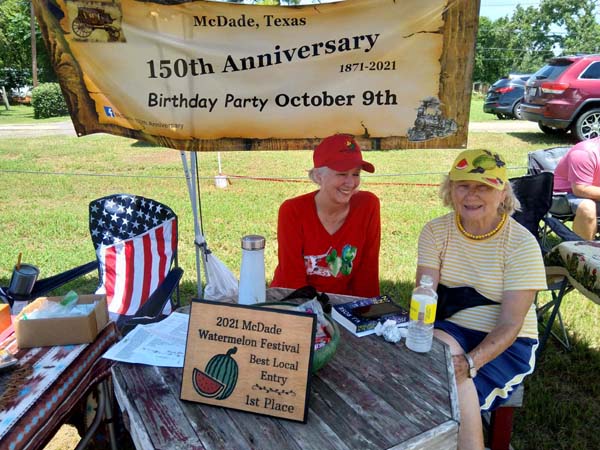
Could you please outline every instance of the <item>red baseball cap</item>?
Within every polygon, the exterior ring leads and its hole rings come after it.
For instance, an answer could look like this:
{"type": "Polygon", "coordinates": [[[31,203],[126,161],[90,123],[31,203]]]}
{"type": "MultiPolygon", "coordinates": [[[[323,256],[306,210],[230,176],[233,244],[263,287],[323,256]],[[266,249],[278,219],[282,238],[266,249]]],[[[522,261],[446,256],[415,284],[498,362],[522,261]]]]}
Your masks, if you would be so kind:
{"type": "Polygon", "coordinates": [[[324,166],[336,171],[343,172],[359,167],[368,172],[372,173],[376,170],[372,164],[363,160],[360,148],[352,135],[346,134],[337,134],[324,138],[321,142],[315,149],[313,153],[313,158],[314,168],[324,167],[324,166]]]}

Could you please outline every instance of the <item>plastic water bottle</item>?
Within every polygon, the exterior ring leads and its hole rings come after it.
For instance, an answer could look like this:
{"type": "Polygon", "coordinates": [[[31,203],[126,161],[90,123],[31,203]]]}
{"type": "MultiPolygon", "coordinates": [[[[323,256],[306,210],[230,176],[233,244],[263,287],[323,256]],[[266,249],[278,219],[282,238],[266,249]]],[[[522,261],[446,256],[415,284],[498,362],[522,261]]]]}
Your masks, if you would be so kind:
{"type": "Polygon", "coordinates": [[[411,300],[410,307],[410,319],[406,341],[406,346],[413,351],[422,353],[430,351],[432,346],[433,332],[433,326],[435,319],[437,303],[437,294],[433,289],[433,279],[428,275],[422,275],[419,285],[414,289],[411,300]]]}
{"type": "Polygon", "coordinates": [[[242,251],[242,258],[240,274],[239,291],[238,303],[248,305],[265,302],[266,298],[266,291],[265,270],[264,257],[265,237],[257,235],[248,235],[243,237],[241,241],[242,251]]]}

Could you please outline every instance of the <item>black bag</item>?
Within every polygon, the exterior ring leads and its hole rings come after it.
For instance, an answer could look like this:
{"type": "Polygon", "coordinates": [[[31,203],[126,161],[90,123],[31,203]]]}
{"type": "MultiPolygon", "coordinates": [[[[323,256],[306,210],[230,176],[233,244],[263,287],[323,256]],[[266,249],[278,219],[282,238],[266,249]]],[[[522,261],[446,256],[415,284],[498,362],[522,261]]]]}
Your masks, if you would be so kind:
{"type": "Polygon", "coordinates": [[[308,285],[297,289],[281,300],[284,302],[288,300],[299,299],[312,299],[316,297],[319,302],[320,303],[324,313],[328,314],[331,313],[332,306],[330,303],[330,299],[326,293],[320,293],[312,286],[308,285]]]}
{"type": "Polygon", "coordinates": [[[571,207],[567,198],[567,193],[554,193],[552,199],[552,203],[551,207],[549,211],[551,214],[560,216],[565,215],[572,215],[573,213],[571,207]]]}
{"type": "Polygon", "coordinates": [[[473,287],[458,287],[450,288],[442,284],[438,284],[437,290],[438,296],[438,301],[436,311],[436,320],[443,320],[466,308],[485,305],[500,305],[500,303],[491,300],[477,292],[473,287]]]}

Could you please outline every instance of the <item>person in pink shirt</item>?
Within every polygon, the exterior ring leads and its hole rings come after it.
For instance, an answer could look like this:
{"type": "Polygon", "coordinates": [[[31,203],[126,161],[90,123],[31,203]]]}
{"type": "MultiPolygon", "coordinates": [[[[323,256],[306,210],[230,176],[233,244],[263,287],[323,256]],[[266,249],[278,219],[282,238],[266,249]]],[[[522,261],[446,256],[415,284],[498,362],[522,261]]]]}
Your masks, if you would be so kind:
{"type": "Polygon", "coordinates": [[[589,240],[593,240],[597,230],[597,218],[600,212],[600,137],[583,141],[573,146],[559,162],[554,173],[554,192],[567,192],[567,199],[572,212],[575,216],[573,224],[573,231],[583,238],[589,240]]]}
{"type": "Polygon", "coordinates": [[[279,210],[277,235],[278,243],[278,261],[271,287],[283,287],[295,289],[309,285],[322,292],[368,297],[380,295],[379,281],[380,221],[380,201],[373,193],[359,190],[361,171],[374,172],[374,166],[363,160],[359,146],[351,135],[337,134],[326,138],[315,148],[313,155],[314,166],[309,172],[309,178],[319,186],[318,190],[284,201],[279,210]]]}

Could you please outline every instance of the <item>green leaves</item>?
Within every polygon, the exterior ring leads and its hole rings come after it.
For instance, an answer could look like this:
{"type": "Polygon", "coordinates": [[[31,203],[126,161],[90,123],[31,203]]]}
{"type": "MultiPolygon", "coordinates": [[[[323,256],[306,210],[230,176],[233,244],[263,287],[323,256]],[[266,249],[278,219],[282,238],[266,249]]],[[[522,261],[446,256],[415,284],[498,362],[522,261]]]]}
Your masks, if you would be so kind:
{"type": "Polygon", "coordinates": [[[474,80],[492,83],[500,77],[513,73],[533,73],[543,66],[546,61],[557,53],[563,54],[586,53],[600,53],[600,29],[597,0],[541,0],[539,7],[531,6],[525,8],[517,6],[512,17],[506,17],[493,21],[486,17],[480,17],[475,59],[474,80]]]}
{"type": "MultiPolygon", "coordinates": [[[[32,84],[31,71],[32,66],[31,19],[30,0],[0,0],[0,78],[0,82],[8,90],[32,84]],[[21,78],[26,78],[25,82],[21,78]]],[[[35,37],[37,57],[38,79],[42,81],[55,81],[56,77],[53,70],[39,29],[37,29],[35,37]]]]}
{"type": "Polygon", "coordinates": [[[68,109],[61,90],[57,83],[43,83],[33,89],[31,102],[34,109],[34,116],[36,119],[63,116],[68,114],[68,109]]]}

